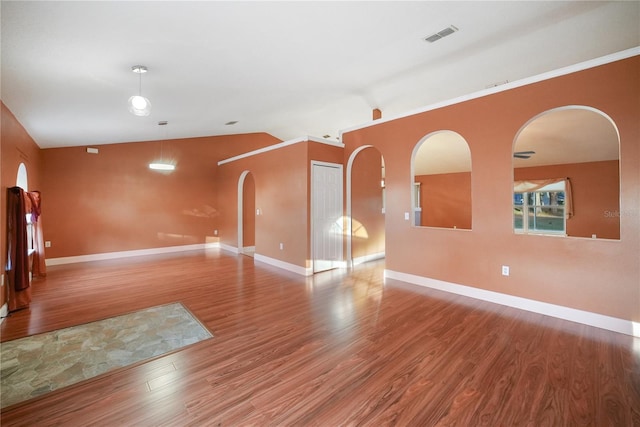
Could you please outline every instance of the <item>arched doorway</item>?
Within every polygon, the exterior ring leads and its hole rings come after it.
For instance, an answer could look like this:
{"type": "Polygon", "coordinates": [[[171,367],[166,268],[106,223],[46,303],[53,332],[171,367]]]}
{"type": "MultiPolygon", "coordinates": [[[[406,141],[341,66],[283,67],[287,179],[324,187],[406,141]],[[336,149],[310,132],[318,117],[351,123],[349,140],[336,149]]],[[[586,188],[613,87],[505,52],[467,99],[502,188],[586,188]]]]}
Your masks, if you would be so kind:
{"type": "Polygon", "coordinates": [[[347,262],[350,266],[385,257],[385,178],[384,159],[381,153],[373,146],[367,145],[359,148],[352,153],[347,164],[347,189],[346,230],[347,262]]]}
{"type": "Polygon", "coordinates": [[[250,171],[244,171],[240,177],[238,187],[238,252],[248,256],[253,256],[255,252],[255,218],[256,214],[255,205],[255,183],[253,175],[250,171]]]}

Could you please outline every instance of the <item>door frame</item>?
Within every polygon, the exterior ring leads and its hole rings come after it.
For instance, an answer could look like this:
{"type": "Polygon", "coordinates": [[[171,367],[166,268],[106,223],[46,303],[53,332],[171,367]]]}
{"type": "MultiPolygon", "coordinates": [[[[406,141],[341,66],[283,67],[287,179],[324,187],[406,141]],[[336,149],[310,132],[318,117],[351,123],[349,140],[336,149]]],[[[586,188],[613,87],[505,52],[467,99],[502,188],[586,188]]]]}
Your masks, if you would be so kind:
{"type": "MultiPolygon", "coordinates": [[[[310,220],[310,243],[311,265],[312,272],[316,274],[315,237],[314,204],[315,196],[314,177],[315,166],[331,167],[339,170],[340,178],[338,187],[340,204],[340,217],[344,223],[344,168],[342,164],[338,163],[334,163],[315,160],[312,160],[310,164],[311,169],[310,174],[310,212],[309,216],[310,220]]],[[[339,268],[347,266],[344,260],[344,231],[341,238],[340,251],[340,259],[334,263],[333,268],[339,268]]],[[[343,231],[344,228],[346,224],[343,224],[343,231]]]]}

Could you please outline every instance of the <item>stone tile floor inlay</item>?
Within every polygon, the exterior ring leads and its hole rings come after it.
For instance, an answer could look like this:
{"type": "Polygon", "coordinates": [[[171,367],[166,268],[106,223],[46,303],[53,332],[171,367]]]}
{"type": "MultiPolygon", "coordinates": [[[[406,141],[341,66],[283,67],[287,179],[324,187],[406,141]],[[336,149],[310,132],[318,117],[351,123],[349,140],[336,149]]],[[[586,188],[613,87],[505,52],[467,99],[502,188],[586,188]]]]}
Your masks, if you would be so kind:
{"type": "Polygon", "coordinates": [[[141,310],[133,313],[6,342],[0,344],[0,372],[1,382],[0,407],[3,408],[121,367],[161,355],[212,337],[211,333],[202,326],[182,304],[175,303],[141,310]]]}

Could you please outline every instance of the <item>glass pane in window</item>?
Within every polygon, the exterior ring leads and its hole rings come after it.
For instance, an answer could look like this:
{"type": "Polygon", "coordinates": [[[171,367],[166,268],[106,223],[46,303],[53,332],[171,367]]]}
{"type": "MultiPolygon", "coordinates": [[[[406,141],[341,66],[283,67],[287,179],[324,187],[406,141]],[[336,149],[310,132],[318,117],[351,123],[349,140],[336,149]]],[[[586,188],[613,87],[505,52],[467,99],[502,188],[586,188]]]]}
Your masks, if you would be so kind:
{"type": "Polygon", "coordinates": [[[522,205],[524,201],[524,197],[522,193],[514,193],[514,205],[522,205]]]}
{"type": "Polygon", "coordinates": [[[535,212],[536,208],[528,208],[528,230],[535,230],[536,228],[536,219],[535,212]]]}
{"type": "Polygon", "coordinates": [[[530,221],[529,227],[531,230],[564,232],[564,209],[560,207],[538,207],[529,209],[529,217],[534,219],[533,225],[530,221]]]}
{"type": "Polygon", "coordinates": [[[523,229],[523,212],[521,207],[516,206],[514,209],[514,228],[519,230],[523,229]]]}

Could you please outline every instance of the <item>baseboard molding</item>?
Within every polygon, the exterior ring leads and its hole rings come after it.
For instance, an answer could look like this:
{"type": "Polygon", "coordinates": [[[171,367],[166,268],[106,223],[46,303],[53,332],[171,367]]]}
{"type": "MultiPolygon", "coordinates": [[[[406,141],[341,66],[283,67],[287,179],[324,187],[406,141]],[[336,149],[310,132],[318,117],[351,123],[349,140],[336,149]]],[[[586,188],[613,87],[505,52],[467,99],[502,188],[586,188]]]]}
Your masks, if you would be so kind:
{"type": "Polygon", "coordinates": [[[380,253],[371,254],[359,257],[353,258],[352,263],[353,266],[376,260],[383,259],[385,258],[385,252],[378,252],[380,253]]]}
{"type": "Polygon", "coordinates": [[[636,337],[640,337],[640,322],[636,322],[572,308],[510,295],[452,283],[406,273],[398,272],[391,270],[384,270],[384,277],[443,291],[515,308],[579,323],[636,337]]]}
{"type": "Polygon", "coordinates": [[[8,305],[6,302],[0,309],[0,325],[8,315],[8,305]]]}
{"type": "Polygon", "coordinates": [[[87,255],[54,258],[46,259],[46,265],[49,266],[74,263],[94,261],[141,256],[177,252],[181,252],[204,249],[220,248],[220,245],[217,241],[212,243],[208,243],[188,245],[164,247],[147,249],[126,251],[103,253],[87,255]]]}
{"type": "Polygon", "coordinates": [[[302,275],[306,276],[310,276],[313,274],[313,270],[311,268],[307,268],[272,258],[262,255],[258,254],[254,254],[254,260],[261,262],[296,273],[302,275]]]}
{"type": "Polygon", "coordinates": [[[240,253],[237,247],[232,246],[225,244],[220,243],[219,245],[220,249],[224,250],[225,251],[231,252],[235,254],[239,254],[240,253]]]}

